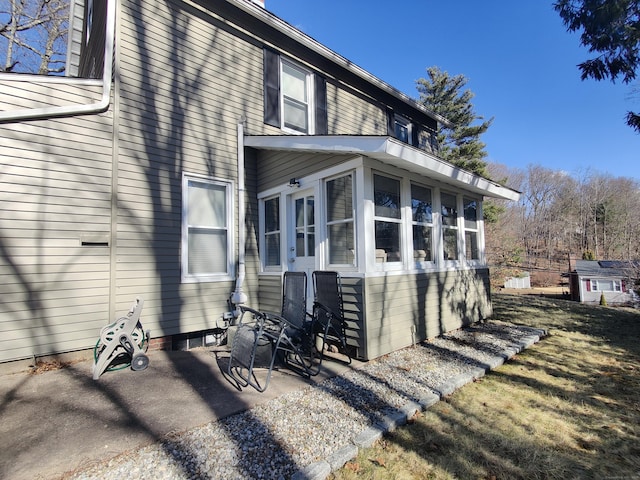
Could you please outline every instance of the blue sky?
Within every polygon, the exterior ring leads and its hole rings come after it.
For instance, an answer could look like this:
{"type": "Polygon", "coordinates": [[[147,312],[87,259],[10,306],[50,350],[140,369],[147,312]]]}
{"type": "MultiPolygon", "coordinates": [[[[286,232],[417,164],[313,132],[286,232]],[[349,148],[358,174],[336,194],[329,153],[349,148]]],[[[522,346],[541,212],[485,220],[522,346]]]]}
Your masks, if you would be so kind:
{"type": "Polygon", "coordinates": [[[414,81],[426,75],[426,67],[437,66],[453,75],[464,74],[469,80],[467,86],[475,95],[474,102],[476,114],[496,119],[482,139],[487,145],[488,161],[521,168],[534,164],[574,174],[588,171],[640,179],[640,136],[625,124],[624,117],[628,110],[640,111],[640,93],[633,99],[630,85],[581,79],[576,65],[589,57],[587,48],[579,46],[579,34],[567,32],[559,16],[553,9],[553,0],[461,0],[453,1],[431,0],[322,0],[266,0],[266,9],[409,96],[418,97],[414,81]]]}

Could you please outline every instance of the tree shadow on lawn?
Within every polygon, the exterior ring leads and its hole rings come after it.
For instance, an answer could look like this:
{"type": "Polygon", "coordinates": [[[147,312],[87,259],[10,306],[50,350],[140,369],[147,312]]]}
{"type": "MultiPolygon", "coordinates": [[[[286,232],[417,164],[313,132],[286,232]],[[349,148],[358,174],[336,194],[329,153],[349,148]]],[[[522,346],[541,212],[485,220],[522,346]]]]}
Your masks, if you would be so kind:
{"type": "Polygon", "coordinates": [[[587,305],[567,300],[560,300],[537,297],[525,297],[514,295],[497,294],[492,297],[494,311],[493,319],[547,330],[552,334],[553,329],[584,334],[595,339],[601,339],[613,346],[623,348],[629,353],[635,355],[640,355],[640,346],[637,340],[640,336],[640,311],[624,307],[605,307],[597,305],[587,305]]]}

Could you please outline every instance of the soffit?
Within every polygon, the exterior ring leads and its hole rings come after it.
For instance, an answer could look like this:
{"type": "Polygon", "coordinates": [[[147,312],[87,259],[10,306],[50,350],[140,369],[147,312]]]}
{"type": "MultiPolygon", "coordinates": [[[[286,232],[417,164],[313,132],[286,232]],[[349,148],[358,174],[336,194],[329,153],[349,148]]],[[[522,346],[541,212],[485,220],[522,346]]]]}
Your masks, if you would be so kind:
{"type": "Polygon", "coordinates": [[[363,155],[399,167],[422,176],[442,182],[483,196],[516,201],[520,199],[520,193],[455,166],[433,155],[392,138],[383,136],[246,136],[243,145],[257,149],[306,152],[363,155]]]}

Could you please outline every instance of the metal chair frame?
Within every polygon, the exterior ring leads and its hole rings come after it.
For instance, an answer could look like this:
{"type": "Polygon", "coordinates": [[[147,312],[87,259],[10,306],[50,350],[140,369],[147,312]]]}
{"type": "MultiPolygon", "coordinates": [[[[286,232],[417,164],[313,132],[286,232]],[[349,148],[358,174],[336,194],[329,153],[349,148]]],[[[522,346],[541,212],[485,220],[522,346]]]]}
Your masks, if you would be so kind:
{"type": "Polygon", "coordinates": [[[245,306],[240,306],[242,313],[237,332],[233,339],[228,367],[228,373],[242,388],[249,385],[261,392],[265,391],[270,381],[275,362],[279,359],[302,375],[309,377],[317,375],[320,370],[321,361],[316,363],[317,352],[315,342],[313,319],[306,311],[307,275],[303,272],[285,272],[283,279],[283,291],[282,308],[280,314],[259,311],[245,306]],[[271,358],[267,366],[267,372],[264,381],[260,383],[253,369],[260,367],[256,363],[256,355],[261,341],[270,343],[271,349],[271,358]],[[245,321],[245,314],[251,314],[251,321],[245,321]]]}
{"type": "Polygon", "coordinates": [[[344,316],[343,300],[341,279],[339,273],[334,271],[314,271],[312,276],[314,291],[314,300],[313,313],[315,328],[320,330],[318,332],[322,339],[321,352],[324,352],[327,347],[327,338],[339,343],[342,348],[342,353],[347,356],[349,365],[352,360],[348,352],[348,348],[346,338],[346,323],[344,316]]]}

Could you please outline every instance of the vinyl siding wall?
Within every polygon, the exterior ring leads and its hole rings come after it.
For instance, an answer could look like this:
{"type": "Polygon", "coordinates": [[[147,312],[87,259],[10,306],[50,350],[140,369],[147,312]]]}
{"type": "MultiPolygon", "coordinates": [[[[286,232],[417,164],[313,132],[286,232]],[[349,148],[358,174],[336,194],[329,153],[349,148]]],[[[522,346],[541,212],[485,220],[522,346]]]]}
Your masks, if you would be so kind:
{"type": "Polygon", "coordinates": [[[489,275],[487,269],[380,276],[366,278],[364,293],[367,343],[364,355],[368,360],[393,351],[489,317],[492,311],[489,296],[489,275]]]}
{"type": "Polygon", "coordinates": [[[312,154],[307,153],[303,154],[292,152],[268,151],[260,151],[258,154],[258,192],[286,184],[291,177],[302,178],[309,175],[343,163],[354,156],[342,155],[312,154]]]}
{"type": "Polygon", "coordinates": [[[329,134],[338,135],[387,135],[387,121],[386,110],[379,105],[368,101],[360,96],[332,84],[327,84],[327,109],[329,134]]]}
{"type": "MultiPolygon", "coordinates": [[[[0,281],[2,287],[2,302],[0,306],[0,361],[4,361],[93,346],[99,330],[108,320],[109,304],[109,247],[91,244],[95,242],[108,242],[111,222],[111,141],[112,133],[111,120],[108,114],[46,121],[0,124],[0,161],[3,173],[0,179],[0,281]]],[[[60,103],[53,98],[50,103],[60,103]]]]}
{"type": "Polygon", "coordinates": [[[93,80],[49,79],[45,81],[29,82],[24,78],[20,81],[8,81],[0,79],[0,111],[12,111],[16,110],[90,104],[100,101],[102,94],[102,82],[93,80]]]}
{"type": "MultiPolygon", "coordinates": [[[[181,283],[180,258],[181,250],[182,172],[233,182],[234,226],[234,259],[238,255],[237,194],[237,123],[244,117],[247,130],[263,134],[262,111],[262,48],[237,36],[205,13],[184,9],[181,3],[123,2],[119,128],[118,248],[116,277],[118,305],[126,306],[137,294],[145,297],[144,328],[150,328],[154,337],[214,328],[228,308],[227,301],[235,288],[235,281],[181,283]]],[[[247,240],[247,277],[243,290],[251,297],[257,296],[257,248],[255,244],[257,225],[255,178],[255,158],[246,161],[247,240]]]]}

